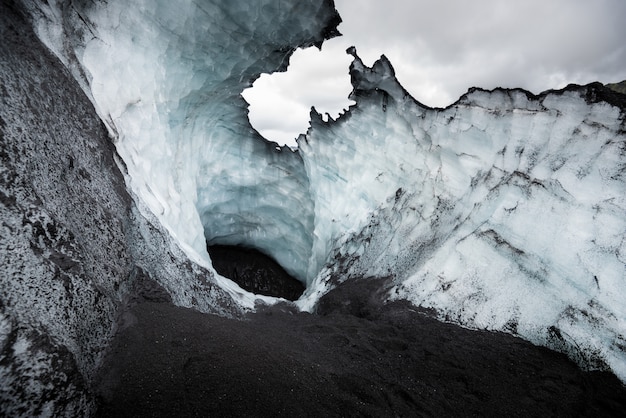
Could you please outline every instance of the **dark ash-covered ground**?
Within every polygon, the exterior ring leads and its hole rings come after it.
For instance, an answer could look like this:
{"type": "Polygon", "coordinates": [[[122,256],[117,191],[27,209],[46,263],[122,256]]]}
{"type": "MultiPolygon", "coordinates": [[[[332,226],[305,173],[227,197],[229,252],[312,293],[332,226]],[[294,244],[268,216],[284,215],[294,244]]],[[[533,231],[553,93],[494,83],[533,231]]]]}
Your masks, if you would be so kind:
{"type": "Polygon", "coordinates": [[[164,292],[148,281],[127,311],[96,383],[95,391],[99,399],[99,416],[164,416],[296,416],[300,417],[343,416],[624,416],[626,409],[626,389],[612,374],[599,372],[585,373],[561,355],[505,334],[473,331],[440,322],[404,303],[397,302],[384,306],[377,302],[380,284],[374,280],[340,286],[322,300],[317,314],[299,313],[286,305],[270,308],[240,320],[228,319],[173,306],[164,292]]]}

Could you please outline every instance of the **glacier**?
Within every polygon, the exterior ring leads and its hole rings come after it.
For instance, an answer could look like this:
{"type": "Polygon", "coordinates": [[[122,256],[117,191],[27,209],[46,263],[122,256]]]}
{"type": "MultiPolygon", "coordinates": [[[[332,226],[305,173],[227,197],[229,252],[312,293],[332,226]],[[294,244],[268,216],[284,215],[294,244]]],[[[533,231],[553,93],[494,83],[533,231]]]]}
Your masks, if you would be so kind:
{"type": "MultiPolygon", "coordinates": [[[[507,332],[568,355],[585,369],[608,369],[626,382],[626,215],[626,98],[597,83],[534,94],[519,89],[471,90],[444,110],[417,103],[398,82],[391,63],[383,56],[369,68],[360,59],[355,48],[349,48],[353,106],[335,120],[325,120],[312,108],[310,129],[298,138],[298,151],[267,141],[250,126],[242,93],[260,74],[286,70],[290,56],[297,47],[322,46],[323,40],[338,35],[339,17],[331,1],[183,2],[110,0],[106,2],[24,0],[18,3],[38,36],[86,95],[105,128],[72,125],[71,132],[89,131],[102,142],[106,131],[116,149],[103,157],[81,142],[66,165],[48,168],[44,151],[38,150],[29,167],[57,180],[47,183],[20,169],[2,172],[3,236],[3,260],[8,267],[16,247],[29,254],[20,265],[2,270],[0,348],[12,347],[16,364],[41,364],[24,386],[33,392],[51,389],[34,383],[59,356],[76,365],[85,381],[90,381],[134,284],[149,276],[167,291],[175,304],[231,317],[281,299],[251,294],[215,272],[206,245],[243,245],[267,253],[307,287],[295,306],[314,313],[322,296],[346,281],[385,279],[385,300],[406,300],[419,307],[433,309],[439,319],[472,328],[507,332]],[[88,184],[67,204],[61,189],[75,166],[85,170],[72,184],[88,184]],[[38,275],[50,277],[48,294],[33,284],[38,275]],[[30,335],[27,330],[49,337],[39,350],[30,335]],[[117,192],[119,182],[118,168],[126,188],[117,192]],[[14,203],[28,195],[28,205],[14,203]],[[14,280],[22,274],[34,281],[14,280]]],[[[9,100],[2,113],[3,135],[20,145],[21,138],[9,100]]],[[[58,117],[47,125],[62,124],[87,106],[81,101],[68,112],[57,103],[58,117]]],[[[88,394],[74,395],[77,410],[89,410],[88,394]]],[[[44,79],[47,61],[31,70],[33,82],[44,79]]],[[[3,81],[19,77],[18,65],[3,70],[3,81]]],[[[0,368],[3,377],[19,380],[13,372],[0,368]]],[[[70,389],[80,393],[85,382],[76,381],[70,389]]],[[[26,155],[7,148],[10,155],[26,155]]]]}

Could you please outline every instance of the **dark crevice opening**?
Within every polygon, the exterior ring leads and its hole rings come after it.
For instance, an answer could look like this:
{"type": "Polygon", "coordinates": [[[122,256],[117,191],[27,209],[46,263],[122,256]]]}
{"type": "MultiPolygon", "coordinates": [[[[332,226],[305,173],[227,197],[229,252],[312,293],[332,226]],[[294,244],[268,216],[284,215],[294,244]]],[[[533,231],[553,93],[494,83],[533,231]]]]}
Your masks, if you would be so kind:
{"type": "Polygon", "coordinates": [[[207,249],[215,269],[219,274],[234,281],[242,288],[252,293],[283,298],[289,300],[297,300],[305,290],[304,284],[290,275],[275,261],[270,257],[255,249],[240,246],[220,245],[208,245],[207,249]]]}

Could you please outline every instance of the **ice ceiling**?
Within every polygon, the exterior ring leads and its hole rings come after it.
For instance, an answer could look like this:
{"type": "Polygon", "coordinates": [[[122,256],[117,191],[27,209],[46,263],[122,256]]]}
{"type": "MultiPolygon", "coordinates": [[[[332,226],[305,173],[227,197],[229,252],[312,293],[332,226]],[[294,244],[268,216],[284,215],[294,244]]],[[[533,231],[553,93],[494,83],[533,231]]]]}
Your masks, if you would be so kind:
{"type": "Polygon", "coordinates": [[[623,381],[626,377],[626,307],[622,299],[626,286],[626,134],[624,104],[597,85],[535,95],[519,90],[472,91],[446,109],[430,109],[416,102],[396,80],[392,66],[384,57],[368,69],[355,54],[350,70],[355,106],[337,121],[326,122],[313,110],[310,130],[299,139],[299,153],[264,140],[248,123],[246,103],[240,95],[260,74],[284,69],[294,48],[318,44],[335,33],[339,19],[331,1],[131,2],[112,0],[105,3],[32,3],[40,37],[60,57],[81,83],[114,138],[127,173],[126,178],[140,205],[155,214],[193,261],[211,268],[205,244],[243,244],[261,249],[275,258],[288,272],[309,286],[298,306],[311,310],[320,294],[339,281],[367,277],[388,277],[394,286],[390,297],[407,299],[418,305],[435,308],[443,318],[478,328],[504,330],[564,352],[588,367],[610,367],[623,381]]]}
{"type": "Polygon", "coordinates": [[[312,247],[313,203],[308,192],[309,186],[300,155],[265,141],[250,125],[247,118],[247,104],[239,94],[261,74],[286,69],[289,57],[297,46],[320,45],[324,38],[335,36],[339,18],[330,2],[281,2],[257,1],[252,7],[246,2],[135,2],[115,1],[76,8],[72,6],[44,10],[50,20],[42,22],[38,29],[49,45],[67,61],[78,58],[76,65],[85,71],[85,88],[92,96],[98,112],[116,137],[118,151],[125,163],[131,188],[177,239],[194,261],[210,266],[205,244],[243,244],[262,249],[271,255],[291,274],[304,282],[312,247]],[[75,20],[89,22],[82,32],[72,33],[70,50],[56,28],[73,26],[75,20]]]}

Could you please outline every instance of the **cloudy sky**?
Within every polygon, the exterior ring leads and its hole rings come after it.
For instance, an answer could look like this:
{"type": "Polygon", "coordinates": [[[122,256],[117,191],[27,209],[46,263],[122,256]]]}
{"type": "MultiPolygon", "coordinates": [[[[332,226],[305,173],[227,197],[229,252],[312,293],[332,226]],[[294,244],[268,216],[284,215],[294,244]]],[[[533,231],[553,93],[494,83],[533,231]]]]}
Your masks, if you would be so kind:
{"type": "Polygon", "coordinates": [[[443,107],[453,102],[470,87],[521,87],[536,93],[552,88],[560,88],[570,83],[583,84],[594,81],[608,83],[626,80],[626,0],[527,0],[521,1],[485,0],[335,0],[336,7],[343,19],[339,29],[343,36],[325,42],[321,52],[314,48],[296,51],[287,72],[261,76],[243,95],[250,105],[250,119],[254,127],[269,139],[282,143],[291,143],[296,136],[307,129],[310,106],[334,116],[352,103],[346,98],[351,90],[347,68],[353,58],[344,53],[347,47],[354,45],[365,64],[369,66],[384,53],[395,67],[397,79],[414,97],[426,105],[443,107]]]}

